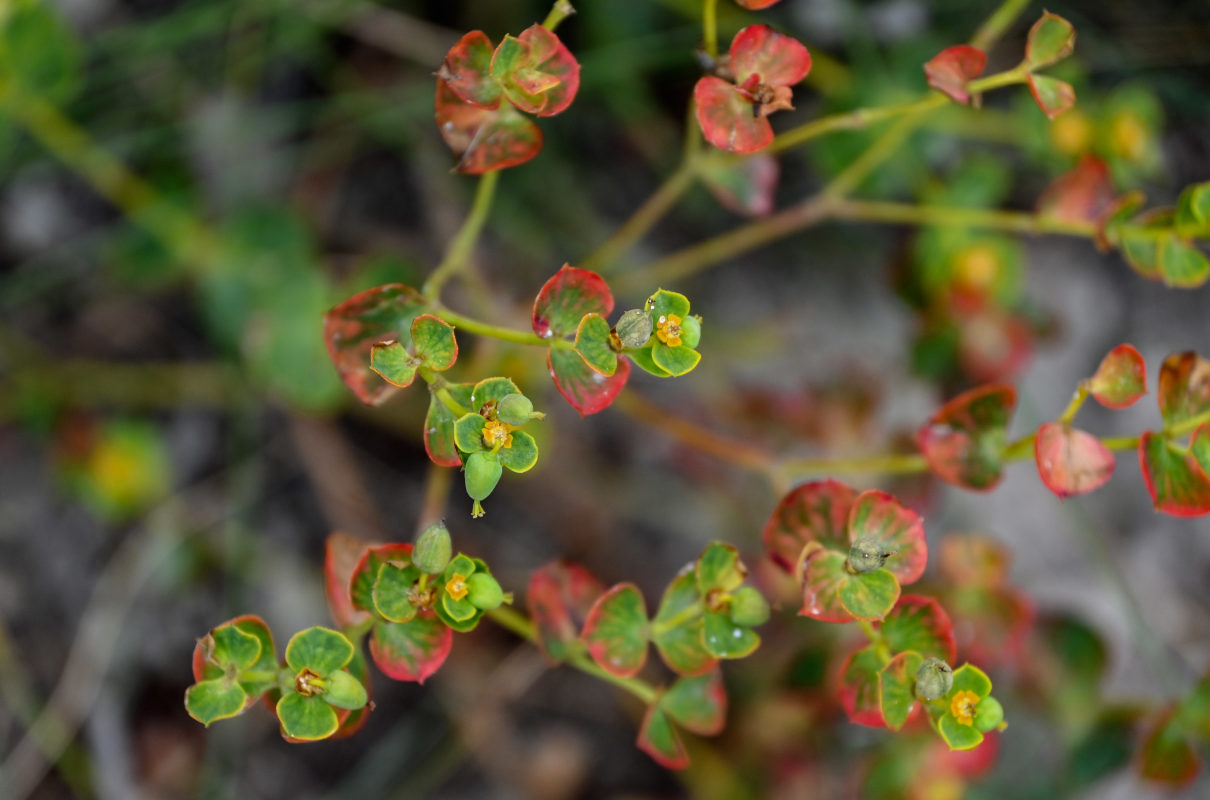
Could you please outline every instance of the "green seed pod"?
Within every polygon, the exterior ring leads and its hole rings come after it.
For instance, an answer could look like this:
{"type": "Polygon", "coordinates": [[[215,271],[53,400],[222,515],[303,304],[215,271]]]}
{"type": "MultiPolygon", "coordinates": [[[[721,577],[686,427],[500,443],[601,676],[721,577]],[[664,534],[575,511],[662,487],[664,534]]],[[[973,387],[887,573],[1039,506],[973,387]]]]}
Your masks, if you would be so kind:
{"type": "Polygon", "coordinates": [[[946,696],[953,687],[953,673],[951,667],[944,661],[935,657],[926,659],[919,668],[916,674],[916,686],[915,691],[918,698],[925,700],[933,700],[946,696]]]}
{"type": "Polygon", "coordinates": [[[625,312],[620,318],[614,329],[618,337],[624,346],[630,348],[640,348],[646,345],[652,335],[653,327],[653,321],[649,312],[641,309],[632,309],[625,312]]]}
{"type": "Polygon", "coordinates": [[[986,733],[996,728],[1003,722],[1004,712],[1001,703],[993,697],[989,696],[979,701],[973,721],[976,728],[980,731],[986,733]]]}
{"type": "Polygon", "coordinates": [[[482,610],[489,610],[499,607],[503,601],[504,597],[502,589],[494,577],[488,573],[476,572],[467,580],[468,598],[471,604],[482,610]]]}
{"type": "Polygon", "coordinates": [[[695,349],[697,348],[700,342],[701,332],[701,323],[699,318],[695,316],[686,316],[681,323],[681,341],[684,346],[695,349]]]}
{"type": "Polygon", "coordinates": [[[417,540],[412,555],[412,563],[423,572],[429,574],[439,574],[444,570],[452,555],[452,544],[450,535],[444,523],[440,522],[427,527],[417,540]]]}
{"type": "Polygon", "coordinates": [[[497,419],[509,425],[518,426],[523,425],[533,418],[534,411],[532,402],[522,394],[516,393],[511,393],[502,398],[497,405],[497,419]]]}
{"type": "Polygon", "coordinates": [[[762,625],[769,619],[770,609],[767,601],[758,590],[750,586],[743,586],[733,593],[730,608],[730,618],[735,624],[747,627],[754,627],[762,625]]]}
{"type": "Polygon", "coordinates": [[[891,553],[884,552],[876,541],[864,537],[859,539],[850,548],[848,559],[848,564],[855,573],[868,573],[881,568],[891,553]]]}
{"type": "Polygon", "coordinates": [[[464,475],[467,494],[475,501],[481,501],[489,496],[499,481],[502,474],[502,468],[497,455],[486,451],[477,451],[469,455],[464,467],[464,475]]]}

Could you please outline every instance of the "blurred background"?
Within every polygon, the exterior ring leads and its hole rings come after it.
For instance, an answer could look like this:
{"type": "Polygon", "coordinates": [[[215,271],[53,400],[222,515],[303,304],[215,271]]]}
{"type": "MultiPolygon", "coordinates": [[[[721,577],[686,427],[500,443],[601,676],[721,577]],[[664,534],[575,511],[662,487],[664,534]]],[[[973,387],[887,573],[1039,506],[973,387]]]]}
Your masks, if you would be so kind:
{"type": "MultiPolygon", "coordinates": [[[[1210,661],[1210,525],[1154,514],[1133,455],[1123,453],[1110,486],[1061,504],[1023,464],[992,494],[968,494],[921,479],[861,478],[858,485],[893,490],[924,513],[933,549],[959,532],[982,531],[1013,555],[1004,615],[984,629],[973,611],[960,659],[991,629],[1016,643],[986,654],[1010,721],[994,764],[947,762],[926,733],[897,736],[848,724],[830,689],[853,632],[794,618],[791,597],[755,657],[724,669],[733,701],[728,729],[687,777],[666,773],[632,745],[641,708],[571,669],[550,670],[537,652],[490,625],[458,638],[446,667],[423,687],[374,678],[375,713],[356,738],[302,746],[283,743],[272,716],[258,709],[204,731],[181,708],[195,640],[232,615],[255,612],[285,641],[295,630],[328,622],[321,577],[324,538],[335,529],[368,539],[411,540],[430,473],[419,435],[427,398],[416,389],[371,410],[341,385],[321,341],[322,312],[358,290],[397,280],[419,286],[466,215],[475,180],[459,174],[433,123],[434,70],[463,31],[483,29],[494,41],[544,18],[549,3],[326,0],[0,0],[0,687],[0,794],[7,798],[621,798],[697,796],[808,797],[1206,797],[1206,779],[1173,790],[1136,775],[1138,744],[1161,708],[1187,694],[1210,661]],[[16,108],[15,83],[38,99],[16,108]]],[[[1055,416],[1111,346],[1130,341],[1148,358],[1150,384],[1167,352],[1210,348],[1210,290],[1168,290],[1082,240],[826,223],[673,284],[705,319],[701,367],[667,383],[636,372],[626,392],[671,414],[783,455],[874,454],[896,447],[949,395],[985,380],[1014,380],[1022,393],[1013,436],[1055,416]],[[946,305],[955,284],[980,289],[978,309],[946,305]]],[[[1077,56],[1054,71],[1077,86],[1077,109],[1049,124],[1021,87],[989,94],[982,112],[958,107],[933,116],[855,195],[1028,211],[1052,180],[1090,155],[1104,163],[1118,192],[1139,188],[1157,205],[1210,175],[1210,8],[1205,0],[1050,2],[1078,31],[1077,56]]],[[[484,519],[472,521],[456,474],[446,517],[458,548],[488,560],[506,588],[522,593],[530,571],[555,557],[582,561],[608,583],[632,579],[652,598],[712,538],[733,542],[776,595],[758,541],[777,496],[759,477],[681,446],[630,408],[582,418],[553,391],[541,353],[466,336],[458,380],[509,374],[543,411],[538,468],[500,483],[484,519]]],[[[701,27],[694,0],[582,0],[558,32],[582,64],[583,88],[568,113],[541,121],[546,147],[533,162],[505,172],[469,280],[446,293],[450,306],[523,329],[537,288],[565,262],[578,263],[676,168],[701,27]]],[[[945,46],[966,40],[995,4],[950,0],[787,0],[757,15],[720,0],[720,41],[758,20],[795,35],[811,49],[816,66],[775,129],[850,108],[910,101],[926,90],[920,65],[945,46]]],[[[699,187],[617,265],[620,309],[650,294],[641,266],[745,220],[699,187]]],[[[836,133],[781,158],[777,207],[803,199],[852,161],[881,129],[836,133]]],[[[1160,424],[1152,398],[1122,413],[1087,407],[1080,424],[1103,435],[1132,435],[1160,424]]],[[[989,72],[1017,64],[1036,3],[990,53],[989,72]]]]}

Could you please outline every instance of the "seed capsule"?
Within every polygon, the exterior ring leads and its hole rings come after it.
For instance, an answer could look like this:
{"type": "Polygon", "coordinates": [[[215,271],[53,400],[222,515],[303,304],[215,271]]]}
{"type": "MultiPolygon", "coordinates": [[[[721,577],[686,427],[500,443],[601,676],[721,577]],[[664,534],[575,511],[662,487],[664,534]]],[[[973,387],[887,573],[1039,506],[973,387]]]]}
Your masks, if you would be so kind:
{"type": "Polygon", "coordinates": [[[452,544],[450,535],[444,523],[437,523],[426,528],[417,540],[412,555],[412,563],[423,572],[429,574],[439,574],[444,570],[452,555],[452,544]]]}
{"type": "Polygon", "coordinates": [[[681,323],[681,340],[682,344],[690,348],[696,349],[700,343],[701,329],[701,323],[699,318],[695,316],[686,316],[681,323]]]}
{"type": "Polygon", "coordinates": [[[1004,713],[1001,703],[993,697],[989,696],[980,700],[974,717],[974,726],[980,731],[986,733],[1000,726],[1003,721],[1004,713]]]}
{"type": "Polygon", "coordinates": [[[497,405],[497,420],[512,426],[520,426],[525,424],[533,418],[534,414],[533,404],[527,397],[518,393],[512,393],[502,398],[497,405]]]}
{"type": "Polygon", "coordinates": [[[467,584],[469,591],[469,601],[477,608],[483,610],[490,610],[500,606],[504,598],[502,589],[494,577],[488,573],[476,572],[469,579],[467,584]]]}
{"type": "Polygon", "coordinates": [[[918,669],[916,676],[916,696],[924,700],[933,700],[946,696],[953,687],[953,673],[951,667],[944,661],[934,657],[925,660],[918,669]]]}
{"type": "Polygon", "coordinates": [[[616,325],[614,330],[622,344],[629,348],[639,348],[645,346],[650,339],[654,326],[650,312],[640,309],[630,309],[623,314],[616,325]]]}
{"type": "Polygon", "coordinates": [[[883,551],[880,545],[872,539],[864,537],[855,541],[849,550],[848,563],[853,572],[860,573],[871,572],[882,567],[891,553],[883,551]]]}
{"type": "Polygon", "coordinates": [[[758,590],[750,586],[745,586],[738,589],[732,596],[730,611],[730,618],[735,624],[747,627],[754,627],[762,625],[769,619],[770,609],[767,601],[758,590]]]}
{"type": "Polygon", "coordinates": [[[486,451],[477,451],[468,456],[464,469],[464,477],[467,494],[476,502],[471,516],[482,516],[483,512],[480,502],[491,494],[501,477],[502,473],[502,467],[496,455],[486,451]]]}

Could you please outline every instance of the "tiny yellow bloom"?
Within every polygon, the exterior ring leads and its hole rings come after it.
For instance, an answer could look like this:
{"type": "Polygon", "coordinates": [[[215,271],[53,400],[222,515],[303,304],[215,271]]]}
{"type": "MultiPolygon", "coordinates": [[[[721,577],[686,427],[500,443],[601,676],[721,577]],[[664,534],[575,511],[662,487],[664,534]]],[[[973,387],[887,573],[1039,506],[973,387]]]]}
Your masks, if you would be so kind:
{"type": "Polygon", "coordinates": [[[964,690],[956,693],[951,702],[950,712],[959,723],[965,725],[972,725],[980,698],[972,691],[964,690]]]}
{"type": "Polygon", "coordinates": [[[511,447],[513,440],[511,433],[511,426],[497,420],[493,420],[487,422],[483,430],[482,437],[485,444],[488,448],[495,449],[498,445],[506,448],[511,447]]]}
{"type": "Polygon", "coordinates": [[[468,594],[467,577],[459,573],[455,573],[447,583],[445,589],[448,595],[455,600],[461,600],[468,594]]]}
{"type": "Polygon", "coordinates": [[[662,315],[657,319],[656,332],[657,338],[663,343],[671,347],[681,346],[681,329],[682,317],[672,314],[662,315]]]}

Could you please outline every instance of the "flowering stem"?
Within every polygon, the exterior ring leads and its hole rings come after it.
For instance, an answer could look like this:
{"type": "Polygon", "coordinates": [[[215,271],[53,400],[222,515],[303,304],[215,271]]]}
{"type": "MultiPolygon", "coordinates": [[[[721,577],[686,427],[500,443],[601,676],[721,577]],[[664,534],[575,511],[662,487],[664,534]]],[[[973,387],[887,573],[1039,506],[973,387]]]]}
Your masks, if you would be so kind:
{"type": "Polygon", "coordinates": [[[478,320],[441,306],[437,306],[432,309],[432,313],[454,326],[478,335],[489,337],[513,343],[557,349],[574,349],[574,342],[555,337],[542,338],[532,332],[500,326],[478,320]]]}
{"type": "Polygon", "coordinates": [[[882,664],[884,666],[891,661],[893,656],[887,643],[880,631],[874,628],[871,622],[864,620],[858,620],[858,624],[869,640],[882,664]]]}
{"type": "Polygon", "coordinates": [[[499,176],[499,171],[492,171],[482,175],[477,186],[471,210],[463,225],[451,241],[442,261],[425,282],[422,292],[426,299],[434,301],[439,298],[442,287],[450,278],[464,267],[489,213],[499,176]]]}
{"type": "Polygon", "coordinates": [[[1094,223],[1078,222],[1043,216],[1028,212],[860,200],[837,200],[828,205],[827,216],[832,219],[854,221],[871,221],[891,224],[936,226],[991,229],[1032,235],[1053,234],[1087,238],[1096,237],[1097,227],[1094,223]]]}
{"type": "Polygon", "coordinates": [[[576,13],[574,8],[568,0],[556,0],[550,11],[542,23],[542,27],[552,32],[568,17],[576,13]]]}
{"type": "Polygon", "coordinates": [[[703,0],[703,47],[706,53],[712,58],[718,59],[717,26],[717,0],[703,0]]]}
{"type": "Polygon", "coordinates": [[[603,272],[650,230],[660,220],[672,209],[683,194],[693,183],[696,171],[692,159],[686,159],[681,164],[632,215],[623,225],[580,263],[584,268],[603,272]]]}

